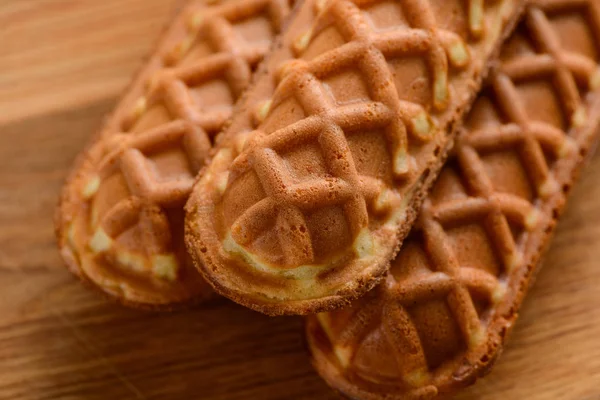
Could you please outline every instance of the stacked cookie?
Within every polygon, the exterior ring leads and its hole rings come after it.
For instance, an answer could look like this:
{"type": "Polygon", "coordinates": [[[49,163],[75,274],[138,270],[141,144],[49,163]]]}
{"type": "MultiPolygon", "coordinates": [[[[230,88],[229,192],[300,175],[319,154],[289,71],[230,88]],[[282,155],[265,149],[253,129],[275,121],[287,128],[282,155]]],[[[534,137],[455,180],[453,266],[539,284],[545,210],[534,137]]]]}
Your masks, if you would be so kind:
{"type": "Polygon", "coordinates": [[[295,4],[282,0],[224,0],[211,5],[194,1],[173,23],[156,52],[103,129],[78,160],[65,187],[57,215],[57,234],[61,252],[72,272],[125,304],[151,308],[169,308],[205,299],[213,290],[243,305],[271,315],[308,314],[306,333],[315,368],[332,387],[355,399],[430,398],[453,392],[487,372],[500,352],[537,269],[568,192],[595,141],[600,115],[599,89],[600,0],[534,0],[526,5],[516,0],[305,0],[295,4]]]}

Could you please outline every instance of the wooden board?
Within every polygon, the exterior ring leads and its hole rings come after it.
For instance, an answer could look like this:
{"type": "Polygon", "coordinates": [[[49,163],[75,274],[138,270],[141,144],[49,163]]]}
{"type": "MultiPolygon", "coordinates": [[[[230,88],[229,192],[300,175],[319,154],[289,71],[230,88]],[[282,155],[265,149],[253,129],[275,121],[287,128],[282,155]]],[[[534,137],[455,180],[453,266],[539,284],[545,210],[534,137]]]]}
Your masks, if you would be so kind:
{"type": "MultiPolygon", "coordinates": [[[[337,397],[324,385],[310,367],[304,350],[301,318],[268,318],[221,299],[199,309],[171,314],[154,314],[124,309],[105,300],[82,286],[64,269],[54,244],[52,218],[58,191],[71,161],[111,108],[134,70],[140,65],[164,23],[179,2],[174,0],[1,0],[0,5],[0,399],[331,399],[337,397]]],[[[459,400],[535,399],[600,400],[600,182],[600,157],[595,158],[573,193],[572,200],[535,287],[528,298],[508,349],[490,376],[459,396],[459,400]]]]}

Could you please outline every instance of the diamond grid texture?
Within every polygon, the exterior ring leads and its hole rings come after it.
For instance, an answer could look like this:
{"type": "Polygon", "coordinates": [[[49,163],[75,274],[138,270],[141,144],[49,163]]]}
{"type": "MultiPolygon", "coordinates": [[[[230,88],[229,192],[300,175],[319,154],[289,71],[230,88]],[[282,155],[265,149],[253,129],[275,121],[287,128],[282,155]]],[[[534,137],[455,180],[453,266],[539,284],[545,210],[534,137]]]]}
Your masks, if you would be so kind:
{"type": "MultiPolygon", "coordinates": [[[[102,161],[99,166],[99,174],[101,182],[114,174],[121,174],[126,182],[129,195],[120,200],[99,217],[98,227],[114,240],[128,229],[138,224],[147,228],[142,238],[142,247],[148,255],[169,253],[171,245],[169,222],[163,207],[182,207],[192,187],[195,172],[199,170],[201,161],[210,148],[203,131],[182,121],[176,121],[151,130],[130,140],[126,149],[114,153],[102,161]],[[183,153],[185,166],[166,179],[160,179],[158,173],[149,161],[148,155],[155,151],[159,153],[170,149],[172,154],[183,153]]],[[[124,250],[119,246],[112,246],[105,251],[112,254],[112,259],[119,260],[118,253],[124,250]]]]}
{"type": "Polygon", "coordinates": [[[268,50],[272,37],[280,30],[283,19],[289,10],[288,2],[283,0],[249,0],[241,6],[237,1],[231,1],[191,14],[188,30],[189,34],[163,56],[165,67],[153,73],[147,84],[147,93],[139,99],[129,114],[123,120],[122,128],[125,132],[132,131],[137,132],[140,126],[147,127],[145,118],[152,119],[153,114],[163,113],[162,118],[167,118],[172,120],[181,119],[200,127],[211,136],[217,133],[231,114],[231,110],[235,101],[250,82],[253,70],[268,50]],[[253,20],[263,19],[269,23],[270,27],[269,37],[261,37],[262,40],[248,41],[235,30],[236,26],[242,23],[247,24],[253,20]],[[219,85],[222,95],[199,102],[195,92],[203,87],[219,85]],[[214,101],[220,104],[215,108],[214,101]]]}
{"type": "MultiPolygon", "coordinates": [[[[501,66],[492,73],[487,90],[477,101],[467,123],[467,130],[458,142],[452,158],[445,167],[423,207],[414,230],[394,262],[385,282],[372,293],[349,309],[320,315],[315,319],[333,344],[334,363],[350,381],[358,379],[358,387],[367,388],[373,382],[380,384],[379,389],[434,396],[437,390],[447,391],[457,373],[464,378],[485,354],[486,362],[496,357],[497,346],[487,355],[486,343],[495,329],[495,312],[506,299],[509,288],[528,265],[524,252],[533,231],[550,224],[553,218],[552,211],[543,212],[544,203],[564,190],[559,184],[565,159],[572,158],[576,161],[581,142],[586,143],[589,138],[575,134],[587,125],[590,104],[585,101],[587,94],[600,88],[598,54],[600,39],[600,3],[596,1],[537,0],[528,10],[522,26],[506,44],[501,66]],[[542,112],[552,100],[529,97],[530,90],[541,87],[552,88],[549,94],[559,106],[559,117],[542,112]],[[575,25],[583,35],[572,43],[562,28],[572,29],[575,25]],[[590,44],[587,49],[577,48],[586,41],[590,44]],[[374,359],[388,360],[378,367],[374,359]]],[[[316,340],[310,337],[314,352],[319,352],[316,340]]],[[[333,382],[347,388],[352,384],[333,382]]]]}
{"type": "MultiPolygon", "coordinates": [[[[283,255],[284,265],[290,267],[317,262],[304,213],[324,207],[341,206],[353,238],[358,238],[369,222],[369,208],[378,212],[389,210],[400,200],[388,187],[390,183],[358,172],[346,138],[358,129],[381,129],[393,155],[393,174],[396,179],[407,178],[411,172],[412,161],[408,148],[410,140],[427,141],[435,128],[433,114],[446,109],[450,98],[449,79],[449,66],[460,69],[469,63],[469,54],[463,39],[455,33],[438,28],[430,2],[417,0],[398,3],[411,26],[380,31],[370,23],[365,9],[383,1],[336,1],[318,3],[317,8],[321,15],[312,29],[296,41],[295,50],[300,57],[283,66],[280,75],[281,80],[263,125],[253,132],[253,142],[247,158],[243,156],[235,160],[232,169],[237,177],[254,169],[267,196],[246,210],[231,226],[232,237],[239,245],[248,245],[274,224],[283,255]],[[428,65],[432,91],[430,104],[421,104],[400,99],[398,88],[388,83],[394,80],[387,62],[417,55],[421,56],[428,65]],[[280,155],[284,148],[317,141],[327,171],[323,180],[314,177],[300,181],[287,172],[285,156],[280,155]],[[355,71],[368,92],[368,99],[337,100],[326,80],[331,76],[348,69],[355,71]],[[318,36],[333,26],[345,44],[324,51],[308,60],[303,59],[304,54],[311,53],[311,39],[318,43],[318,36]],[[290,93],[301,110],[302,118],[277,129],[273,126],[285,118],[277,109],[291,97],[282,98],[280,93],[290,93]],[[251,223],[260,219],[262,223],[251,223]]],[[[472,35],[479,35],[480,22],[472,15],[470,26],[472,35]]],[[[471,5],[470,10],[484,5],[471,5]]]]}
{"type": "Polygon", "coordinates": [[[151,64],[143,74],[148,78],[138,82],[130,91],[144,93],[134,102],[124,100],[90,152],[91,158],[96,160],[93,174],[88,174],[79,195],[89,205],[89,223],[92,234],[84,250],[71,243],[76,253],[90,251],[104,263],[129,271],[147,274],[165,282],[176,282],[182,264],[191,264],[184,253],[175,251],[183,233],[183,212],[172,211],[182,208],[190,192],[196,174],[202,166],[212,146],[211,140],[231,113],[235,101],[249,83],[252,72],[267,51],[273,37],[280,29],[284,18],[289,11],[289,0],[231,0],[209,5],[202,1],[191,2],[186,11],[174,23],[166,38],[172,42],[169,46],[162,45],[157,56],[160,62],[151,64]],[[120,235],[135,235],[135,245],[120,243],[120,235]],[[253,35],[243,35],[244,29],[252,31],[253,35]],[[177,237],[173,237],[173,230],[181,230],[177,237]],[[205,87],[213,92],[203,92],[205,87]]]}

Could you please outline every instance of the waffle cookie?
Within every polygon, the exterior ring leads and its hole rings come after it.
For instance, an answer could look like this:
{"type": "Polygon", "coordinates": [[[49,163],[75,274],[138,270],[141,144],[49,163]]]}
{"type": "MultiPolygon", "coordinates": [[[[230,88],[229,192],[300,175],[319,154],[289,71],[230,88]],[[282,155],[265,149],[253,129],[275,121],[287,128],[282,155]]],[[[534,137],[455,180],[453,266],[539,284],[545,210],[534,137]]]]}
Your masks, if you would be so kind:
{"type": "Polygon", "coordinates": [[[415,212],[438,171],[454,136],[455,127],[474,98],[488,64],[517,16],[521,1],[511,0],[330,0],[306,0],[292,17],[276,50],[266,59],[264,69],[239,105],[229,128],[222,135],[216,156],[194,188],[187,206],[186,231],[187,248],[206,278],[218,292],[246,306],[268,314],[302,314],[338,307],[366,292],[380,280],[413,222],[415,212]]]}
{"type": "Polygon", "coordinates": [[[522,22],[503,48],[500,61],[474,105],[450,158],[424,204],[416,224],[382,284],[347,309],[308,317],[307,336],[315,368],[332,387],[354,399],[428,399],[447,394],[472,383],[490,370],[517,318],[521,304],[539,268],[541,258],[565,204],[566,196],[586,158],[594,146],[600,121],[600,0],[534,0],[530,5],[522,22]]]}
{"type": "Polygon", "coordinates": [[[217,133],[231,114],[234,103],[249,83],[253,72],[271,45],[273,37],[280,31],[284,18],[290,11],[290,0],[224,0],[220,1],[191,1],[164,34],[156,51],[89,148],[80,156],[64,188],[56,219],[58,241],[61,253],[70,269],[84,280],[126,304],[150,308],[171,307],[178,304],[201,300],[213,292],[194,268],[185,248],[183,238],[184,205],[191,190],[194,177],[205,162],[217,133]]]}

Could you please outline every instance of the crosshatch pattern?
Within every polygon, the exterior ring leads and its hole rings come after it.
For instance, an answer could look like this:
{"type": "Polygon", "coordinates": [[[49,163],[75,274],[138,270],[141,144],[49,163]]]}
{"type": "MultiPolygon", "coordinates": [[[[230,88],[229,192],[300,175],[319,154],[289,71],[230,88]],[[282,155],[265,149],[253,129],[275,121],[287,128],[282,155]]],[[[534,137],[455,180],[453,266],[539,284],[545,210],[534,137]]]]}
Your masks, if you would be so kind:
{"type": "Polygon", "coordinates": [[[209,291],[192,267],[183,245],[183,206],[191,190],[194,178],[208,156],[213,138],[231,114],[234,103],[249,83],[254,70],[267,51],[290,9],[288,0],[228,0],[206,5],[204,1],[192,1],[166,34],[158,51],[124,99],[88,154],[84,169],[66,188],[70,208],[63,207],[64,218],[73,220],[68,231],[68,251],[83,270],[83,274],[106,291],[133,302],[174,303],[205,296],[209,291]]]}
{"type": "MultiPolygon", "coordinates": [[[[470,101],[469,92],[475,90],[487,60],[519,4],[511,1],[449,1],[334,0],[306,2],[303,10],[314,6],[313,18],[283,38],[293,55],[268,67],[277,83],[273,96],[256,107],[254,130],[225,131],[219,155],[230,162],[213,161],[194,189],[201,206],[196,207],[194,195],[188,205],[193,215],[188,218],[189,243],[196,248],[202,271],[239,302],[244,300],[242,292],[253,292],[244,304],[269,313],[268,306],[257,305],[257,292],[267,297],[321,303],[325,297],[343,297],[329,288],[350,293],[370,287],[382,273],[397,244],[399,232],[421,187],[418,181],[436,173],[436,163],[454,133],[451,125],[470,101]],[[223,249],[202,250],[213,245],[213,232],[223,249]],[[255,278],[265,287],[254,289],[247,285],[255,278]],[[238,285],[241,275],[254,277],[245,279],[245,286],[238,285]],[[216,216],[205,210],[214,208],[216,216]]],[[[307,313],[310,305],[303,303],[301,312],[307,313]]],[[[263,304],[279,302],[263,299],[263,304]]]]}
{"type": "Polygon", "coordinates": [[[236,1],[226,1],[221,5],[216,4],[205,10],[193,11],[188,14],[188,34],[163,55],[164,67],[153,73],[148,79],[146,91],[134,104],[129,113],[124,116],[120,129],[126,132],[137,132],[170,120],[184,120],[203,129],[211,137],[217,133],[231,114],[234,103],[249,83],[254,69],[269,49],[272,39],[281,28],[285,16],[289,11],[288,0],[249,0],[242,5],[236,1]]]}
{"type": "MultiPolygon", "coordinates": [[[[265,135],[253,149],[248,163],[241,157],[233,167],[237,173],[246,173],[238,165],[253,166],[268,196],[246,211],[232,226],[232,236],[240,244],[247,244],[261,234],[244,229],[261,215],[265,215],[265,208],[274,211],[275,223],[286,265],[293,266],[314,263],[313,247],[303,213],[326,206],[341,206],[353,237],[357,237],[369,222],[367,203],[372,204],[389,183],[373,177],[358,174],[345,132],[363,129],[382,129],[393,154],[393,171],[399,178],[409,172],[409,157],[407,153],[407,128],[421,139],[429,133],[431,119],[422,105],[400,100],[397,88],[387,83],[393,80],[387,60],[412,54],[419,48],[431,65],[434,94],[433,108],[444,110],[449,99],[447,55],[454,45],[466,51],[466,47],[459,36],[449,31],[435,32],[435,19],[426,2],[407,2],[405,14],[420,16],[413,21],[414,29],[403,29],[377,34],[367,22],[360,8],[348,1],[332,3],[329,12],[330,21],[322,19],[324,27],[317,25],[311,34],[315,37],[332,23],[346,44],[325,52],[307,62],[297,60],[287,68],[272,105],[273,111],[267,118],[272,121],[281,118],[277,106],[290,97],[296,101],[303,112],[303,118],[280,129],[264,131],[265,135]],[[316,142],[325,164],[326,179],[317,179],[313,176],[299,181],[286,172],[285,161],[280,154],[293,142],[299,144],[316,142]],[[336,101],[323,82],[341,71],[356,68],[358,77],[368,88],[368,101],[336,101]],[[303,227],[305,234],[290,234],[290,227],[303,227]],[[286,93],[286,98],[277,97],[281,93],[286,93]]],[[[464,65],[467,59],[456,60],[455,64],[464,65]]]]}
{"type": "Polygon", "coordinates": [[[366,298],[346,310],[320,315],[309,322],[308,334],[317,368],[333,386],[350,393],[384,392],[429,397],[472,382],[497,356],[501,342],[514,321],[522,294],[532,273],[530,265],[536,262],[540,236],[550,235],[572,179],[573,170],[582,162],[580,150],[586,151],[598,125],[598,105],[593,106],[591,95],[600,88],[598,53],[600,49],[600,2],[591,0],[581,1],[538,0],[529,8],[521,26],[505,45],[500,66],[492,74],[487,87],[476,102],[468,120],[467,127],[424,205],[415,228],[394,262],[385,282],[366,298]]]}
{"type": "MultiPolygon", "coordinates": [[[[274,222],[283,255],[283,264],[291,267],[319,262],[315,257],[305,213],[324,207],[339,206],[342,210],[352,237],[356,238],[369,224],[368,206],[377,204],[382,208],[390,208],[391,204],[381,204],[386,200],[377,196],[391,184],[377,177],[362,175],[357,169],[346,136],[362,129],[381,130],[392,154],[392,169],[396,178],[405,177],[410,171],[411,161],[408,152],[409,134],[419,140],[428,140],[434,126],[429,111],[442,111],[447,108],[449,99],[448,74],[448,60],[459,69],[469,62],[468,50],[462,38],[453,32],[437,28],[431,5],[424,1],[410,1],[398,6],[406,16],[409,29],[401,24],[399,28],[380,31],[370,22],[368,8],[383,2],[367,1],[355,3],[351,1],[333,1],[322,11],[326,16],[319,19],[309,33],[298,38],[295,48],[299,58],[282,67],[279,85],[264,124],[254,134],[255,144],[249,154],[250,163],[243,157],[237,159],[232,168],[238,174],[248,173],[247,169],[252,168],[259,178],[267,197],[248,209],[231,227],[232,235],[238,244],[246,245],[260,236],[263,230],[271,228],[268,221],[258,224],[252,223],[268,209],[273,211],[274,222]],[[428,66],[432,89],[431,102],[423,104],[402,100],[397,87],[388,83],[394,80],[388,62],[417,55],[422,57],[428,66]],[[324,178],[312,176],[301,180],[286,173],[285,151],[290,148],[290,143],[301,144],[318,142],[320,155],[326,164],[324,178]],[[351,99],[340,98],[327,81],[348,70],[353,70],[353,77],[365,86],[364,92],[357,91],[351,99]],[[312,43],[317,47],[320,34],[329,35],[332,28],[339,34],[343,44],[315,53],[307,36],[314,38],[312,43]],[[302,115],[294,121],[286,120],[286,126],[279,128],[274,127],[287,111],[289,100],[299,106],[302,115]],[[302,233],[290,232],[290,226],[303,228],[302,233]]],[[[353,79],[346,75],[339,79],[353,79]]]]}

